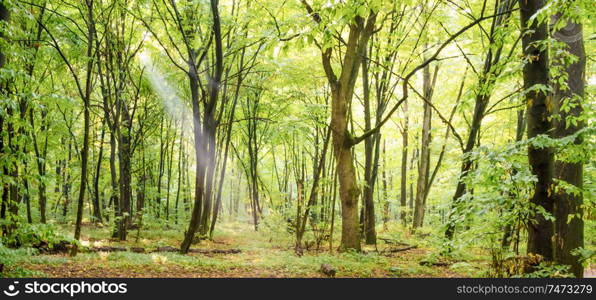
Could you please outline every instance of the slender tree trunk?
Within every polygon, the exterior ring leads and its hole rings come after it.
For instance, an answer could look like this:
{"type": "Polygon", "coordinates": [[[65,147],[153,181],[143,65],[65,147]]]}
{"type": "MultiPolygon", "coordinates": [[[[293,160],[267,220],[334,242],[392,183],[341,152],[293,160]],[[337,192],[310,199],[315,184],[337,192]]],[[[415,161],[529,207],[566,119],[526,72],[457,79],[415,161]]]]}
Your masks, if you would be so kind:
{"type": "Polygon", "coordinates": [[[480,141],[480,131],[483,119],[494,87],[495,81],[502,69],[499,64],[503,47],[503,42],[495,43],[500,37],[495,34],[498,28],[502,28],[506,22],[511,16],[511,10],[516,2],[512,0],[503,0],[495,9],[495,14],[501,14],[494,18],[491,27],[490,38],[490,45],[484,61],[482,74],[479,79],[478,91],[476,93],[474,111],[467,140],[463,150],[461,167],[455,193],[452,199],[451,211],[445,233],[446,238],[452,239],[455,233],[456,225],[456,220],[459,216],[458,207],[467,191],[467,187],[464,179],[473,168],[474,162],[470,156],[471,153],[480,141]],[[494,45],[499,45],[493,49],[494,45]]]}
{"type": "Polygon", "coordinates": [[[167,177],[166,192],[166,205],[165,209],[166,217],[166,221],[169,221],[169,217],[170,213],[169,214],[170,200],[170,191],[172,172],[172,168],[174,151],[174,147],[175,143],[174,142],[176,139],[176,135],[175,133],[172,139],[171,146],[169,153],[167,177]]]}
{"type": "MultiPolygon", "coordinates": [[[[522,140],[526,125],[524,111],[523,109],[517,112],[517,116],[516,139],[516,143],[522,140]]],[[[506,224],[504,228],[503,239],[502,237],[501,245],[503,249],[508,249],[510,245],[513,234],[513,224],[506,224]]],[[[512,177],[518,172],[515,170],[512,171],[512,177]]],[[[512,200],[517,201],[517,198],[512,200]]],[[[514,198],[516,196],[510,195],[514,198]]]]}
{"type": "MultiPolygon", "coordinates": [[[[119,130],[119,135],[118,152],[120,171],[119,183],[120,199],[119,209],[120,213],[119,215],[120,219],[117,224],[118,238],[123,241],[126,240],[127,234],[127,230],[131,222],[131,200],[132,196],[131,177],[131,159],[130,128],[128,128],[131,121],[127,116],[122,123],[125,128],[119,130]]],[[[127,108],[121,110],[122,116],[128,115],[127,108]]]]}
{"type": "Polygon", "coordinates": [[[183,175],[183,153],[185,152],[184,145],[184,123],[181,127],[180,134],[178,160],[178,167],[177,174],[178,172],[177,181],[177,186],[175,202],[174,214],[174,220],[175,224],[178,224],[179,212],[179,202],[183,178],[182,173],[183,175]]]}
{"type": "MultiPolygon", "coordinates": [[[[40,145],[38,143],[38,137],[35,131],[33,109],[29,110],[30,123],[32,128],[31,133],[34,150],[37,158],[36,162],[38,173],[41,178],[44,178],[46,174],[46,164],[48,140],[46,117],[47,111],[44,107],[41,112],[41,122],[40,131],[45,134],[44,140],[43,149],[39,149],[40,145]]],[[[39,200],[40,222],[44,224],[46,223],[46,210],[47,204],[46,185],[45,180],[40,180],[38,188],[39,190],[39,200]]],[[[58,162],[57,168],[59,168],[59,164],[58,162]]],[[[56,185],[57,187],[60,185],[56,185]]]]}
{"type": "MultiPolygon", "coordinates": [[[[216,199],[216,203],[213,215],[211,222],[209,236],[212,237],[213,233],[217,220],[218,216],[218,212],[220,208],[221,204],[222,190],[224,182],[228,157],[229,149],[232,133],[233,123],[235,115],[235,112],[239,97],[239,93],[242,81],[243,81],[243,75],[239,74],[235,91],[234,98],[230,111],[228,119],[228,124],[227,131],[225,137],[225,148],[224,150],[222,167],[220,172],[219,185],[217,191],[216,199]]],[[[243,65],[245,50],[243,49],[240,60],[240,65],[243,65]]],[[[234,188],[229,191],[233,192],[234,188]]]]}
{"type": "MultiPolygon", "coordinates": [[[[382,197],[383,201],[383,226],[386,231],[387,225],[390,219],[390,203],[388,193],[389,186],[388,185],[387,173],[386,152],[386,141],[384,138],[383,143],[383,151],[382,149],[383,161],[382,177],[383,195],[382,197]]],[[[406,206],[404,202],[402,208],[406,206]]],[[[405,202],[405,197],[403,201],[405,202]]]]}
{"type": "Polygon", "coordinates": [[[139,229],[142,227],[143,217],[145,206],[146,195],[147,175],[147,169],[145,153],[145,139],[143,136],[140,141],[141,145],[141,168],[139,177],[138,181],[137,194],[136,217],[137,221],[137,225],[139,229]]]}
{"type": "MultiPolygon", "coordinates": [[[[329,143],[331,132],[330,127],[327,131],[324,141],[323,149],[321,154],[320,159],[313,175],[313,181],[308,201],[306,204],[302,218],[300,218],[299,212],[297,215],[297,223],[298,225],[296,229],[296,247],[301,249],[302,245],[302,239],[304,234],[306,230],[306,224],[310,215],[310,211],[315,202],[318,192],[322,169],[324,168],[326,159],[326,155],[329,143]]],[[[303,192],[303,187],[299,190],[299,194],[303,192]]]]}
{"type": "MultiPolygon", "coordinates": [[[[31,212],[30,193],[28,181],[25,176],[23,180],[24,191],[23,198],[23,202],[25,202],[26,206],[26,211],[27,221],[29,224],[33,224],[31,212]]],[[[27,168],[27,164],[25,162],[25,168],[27,168]]]]}
{"type": "MultiPolygon", "coordinates": [[[[94,59],[92,56],[95,32],[95,27],[93,17],[93,0],[87,0],[86,2],[88,18],[88,26],[87,49],[86,56],[88,60],[86,68],[86,78],[84,95],[81,94],[84,106],[83,109],[84,122],[83,133],[83,145],[81,149],[81,175],[79,190],[74,238],[75,240],[79,240],[81,232],[81,226],[83,214],[84,199],[87,185],[88,171],[89,141],[90,121],[90,105],[92,89],[92,79],[94,59]]],[[[75,245],[71,251],[71,255],[76,255],[78,251],[78,247],[75,245]]]]}
{"type": "Polygon", "coordinates": [[[161,214],[161,193],[162,179],[165,167],[165,153],[167,146],[169,135],[169,130],[170,126],[168,124],[168,128],[166,130],[167,133],[164,142],[163,133],[164,121],[163,116],[160,123],[160,144],[159,161],[158,172],[157,185],[156,208],[156,215],[158,219],[161,214]]]}
{"type": "Polygon", "coordinates": [[[62,190],[64,199],[62,215],[63,217],[67,216],[68,209],[70,202],[71,177],[72,169],[70,168],[72,157],[72,143],[73,142],[69,141],[68,152],[67,160],[65,162],[62,169],[62,173],[64,178],[63,182],[63,186],[62,190]]]}
{"type": "Polygon", "coordinates": [[[93,185],[94,189],[93,208],[93,214],[96,221],[101,223],[102,221],[100,200],[99,181],[100,177],[101,165],[103,158],[103,148],[105,132],[105,128],[102,122],[101,136],[100,139],[100,145],[95,173],[93,185]]]}
{"type": "Polygon", "coordinates": [[[400,220],[403,226],[405,227],[407,223],[407,187],[408,155],[408,145],[409,125],[409,121],[408,104],[406,99],[403,104],[404,118],[404,122],[402,134],[402,152],[401,163],[400,186],[400,220]]]}
{"type": "MultiPolygon", "coordinates": [[[[412,180],[411,179],[409,186],[409,198],[408,205],[410,213],[409,217],[411,218],[413,210],[414,210],[414,184],[412,180]]],[[[418,154],[419,150],[420,149],[416,148],[411,158],[410,163],[409,169],[410,173],[413,172],[414,169],[418,159],[418,154]]],[[[418,138],[416,137],[415,136],[414,140],[418,138]]]]}
{"type": "MultiPolygon", "coordinates": [[[[116,161],[116,147],[117,149],[116,140],[116,134],[115,129],[110,129],[110,156],[109,160],[110,168],[111,192],[108,206],[113,205],[113,209],[116,214],[119,212],[119,193],[118,184],[119,180],[117,172],[116,161]]],[[[114,234],[117,233],[114,230],[114,234]]],[[[114,238],[116,235],[113,235],[114,238]]]]}
{"type": "MultiPolygon", "coordinates": [[[[374,205],[374,190],[377,174],[376,175],[378,160],[378,155],[374,155],[375,148],[378,149],[377,139],[380,137],[378,133],[368,137],[364,140],[365,156],[365,163],[364,178],[366,183],[363,189],[363,213],[362,217],[363,225],[363,231],[366,244],[372,245],[376,244],[376,237],[374,205]]],[[[362,62],[362,74],[363,100],[365,119],[365,131],[371,130],[372,123],[372,118],[370,98],[370,87],[368,74],[369,72],[368,68],[369,62],[364,60],[362,62]]],[[[366,49],[363,54],[366,58],[367,54],[366,49]]]]}
{"type": "Polygon", "coordinates": [[[431,77],[430,67],[428,64],[423,70],[423,95],[425,99],[423,107],[423,119],[420,149],[420,157],[418,167],[418,173],[416,195],[413,222],[413,230],[423,226],[423,223],[425,211],[425,206],[426,190],[428,186],[429,179],[430,157],[432,114],[430,103],[432,99],[433,90],[438,74],[438,65],[435,69],[432,80],[431,77]]]}

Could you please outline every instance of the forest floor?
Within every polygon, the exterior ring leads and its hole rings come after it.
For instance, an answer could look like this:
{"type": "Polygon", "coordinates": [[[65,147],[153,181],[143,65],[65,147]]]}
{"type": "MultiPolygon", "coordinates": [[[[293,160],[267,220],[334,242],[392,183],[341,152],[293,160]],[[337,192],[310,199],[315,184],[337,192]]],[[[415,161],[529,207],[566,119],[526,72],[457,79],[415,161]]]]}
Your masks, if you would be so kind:
{"type": "MultiPolygon", "coordinates": [[[[402,251],[403,245],[391,248],[384,244],[365,247],[364,253],[344,253],[330,252],[328,243],[321,250],[306,250],[298,256],[289,240],[271,238],[271,232],[256,232],[246,223],[225,223],[219,225],[212,241],[204,240],[190,247],[201,251],[239,249],[240,253],[191,253],[184,255],[173,252],[134,253],[129,251],[121,252],[83,252],[72,258],[66,254],[35,255],[19,264],[30,276],[45,277],[156,277],[160,278],[175,277],[326,277],[321,271],[321,264],[328,264],[337,271],[337,277],[476,277],[489,268],[487,259],[478,258],[441,265],[427,265],[423,262],[433,256],[431,249],[420,246],[402,251]],[[389,253],[388,249],[399,249],[399,252],[389,253]]],[[[178,247],[181,237],[180,228],[156,231],[152,230],[142,231],[138,239],[136,230],[130,232],[128,241],[122,242],[109,238],[109,229],[87,224],[83,227],[82,244],[89,248],[100,247],[143,247],[147,251],[166,246],[178,247]]]]}

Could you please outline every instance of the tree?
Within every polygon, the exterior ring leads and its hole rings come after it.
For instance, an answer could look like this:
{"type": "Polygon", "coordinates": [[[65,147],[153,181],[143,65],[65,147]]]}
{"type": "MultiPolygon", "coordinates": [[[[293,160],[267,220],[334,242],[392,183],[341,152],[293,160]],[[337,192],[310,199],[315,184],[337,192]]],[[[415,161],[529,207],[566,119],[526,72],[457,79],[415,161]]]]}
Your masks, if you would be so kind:
{"type": "MultiPolygon", "coordinates": [[[[490,109],[489,104],[498,78],[504,70],[504,66],[513,53],[511,50],[503,63],[502,61],[508,24],[515,1],[511,0],[495,1],[494,13],[496,16],[492,20],[490,32],[488,35],[489,43],[482,68],[482,72],[478,74],[474,66],[466,56],[466,60],[478,76],[478,83],[475,92],[475,96],[474,109],[469,132],[465,143],[462,147],[463,154],[460,173],[455,192],[452,199],[452,208],[446,230],[445,235],[448,239],[452,239],[455,232],[456,218],[459,218],[458,205],[463,202],[463,197],[467,191],[465,176],[472,171],[474,162],[471,158],[471,154],[477,145],[480,135],[482,125],[482,121],[490,109]]],[[[518,39],[511,48],[514,49],[518,39]]]]}
{"type": "MultiPolygon", "coordinates": [[[[351,104],[354,88],[368,41],[374,32],[377,12],[362,3],[358,3],[348,9],[358,9],[362,6],[366,12],[366,16],[355,15],[352,19],[348,20],[349,34],[339,77],[334,72],[331,60],[333,47],[322,45],[321,50],[323,67],[331,88],[331,124],[333,147],[339,183],[339,191],[342,208],[342,235],[340,248],[344,250],[353,249],[360,251],[360,235],[358,223],[358,200],[360,192],[357,182],[352,153],[352,149],[355,144],[352,136],[348,129],[348,110],[351,104]]],[[[305,0],[301,1],[315,22],[321,23],[321,18],[305,0]]]]}
{"type": "Polygon", "coordinates": [[[423,70],[423,95],[425,99],[423,106],[423,116],[420,149],[420,157],[418,167],[418,175],[416,187],[416,195],[413,220],[413,231],[417,228],[422,227],[424,218],[426,202],[427,190],[430,179],[430,156],[432,116],[431,105],[433,91],[439,70],[438,64],[436,67],[431,78],[430,66],[428,64],[423,70]]]}
{"type": "MultiPolygon", "coordinates": [[[[563,44],[568,55],[572,55],[572,62],[566,64],[558,61],[565,59],[561,57],[555,59],[555,63],[559,62],[564,70],[562,76],[567,79],[563,81],[555,81],[555,88],[554,97],[556,114],[558,112],[559,121],[555,121],[555,127],[554,136],[558,138],[573,136],[581,131],[585,126],[585,122],[580,119],[583,113],[583,100],[585,96],[585,80],[586,56],[584,47],[582,25],[570,18],[561,18],[561,14],[556,14],[556,23],[560,28],[554,32],[555,39],[563,44]]],[[[583,268],[581,260],[578,254],[574,254],[574,250],[584,246],[583,197],[581,190],[583,186],[583,168],[582,161],[565,161],[558,158],[555,162],[554,169],[554,178],[571,185],[581,191],[575,192],[564,187],[557,187],[554,196],[554,236],[553,257],[557,263],[571,266],[571,272],[578,278],[583,277],[583,268]]],[[[582,141],[581,137],[576,137],[575,145],[580,145],[582,141]]],[[[571,8],[575,7],[572,0],[571,8]]]]}
{"type": "MultiPolygon", "coordinates": [[[[85,194],[87,186],[87,176],[89,152],[89,139],[91,99],[91,95],[93,91],[93,68],[96,57],[95,39],[96,35],[95,29],[94,10],[94,0],[85,0],[78,9],[79,17],[84,21],[84,25],[78,28],[83,28],[85,36],[83,41],[86,45],[84,56],[86,60],[85,66],[82,72],[79,72],[71,62],[71,58],[68,57],[62,46],[49,28],[37,20],[40,25],[50,37],[52,47],[54,47],[63,61],[67,66],[70,73],[76,85],[76,89],[80,98],[83,103],[83,118],[84,118],[82,147],[79,150],[81,162],[81,168],[79,190],[78,195],[77,210],[74,237],[77,241],[80,238],[85,194]]],[[[78,249],[76,246],[72,248],[71,254],[76,256],[78,249]]]]}
{"type": "MultiPolygon", "coordinates": [[[[549,136],[552,126],[550,119],[552,115],[554,106],[552,95],[548,92],[549,76],[549,64],[547,48],[541,44],[548,38],[548,30],[546,22],[539,22],[534,16],[546,3],[541,0],[535,1],[519,1],[520,13],[520,18],[522,26],[522,44],[525,63],[523,71],[523,76],[525,92],[525,100],[527,107],[527,135],[529,139],[541,136],[549,136]]],[[[528,157],[531,170],[537,179],[533,196],[530,201],[535,211],[528,226],[528,238],[527,253],[540,255],[549,262],[553,257],[552,251],[553,223],[549,216],[553,214],[554,198],[554,193],[552,193],[554,158],[553,149],[547,146],[531,143],[528,148],[528,157]]]]}

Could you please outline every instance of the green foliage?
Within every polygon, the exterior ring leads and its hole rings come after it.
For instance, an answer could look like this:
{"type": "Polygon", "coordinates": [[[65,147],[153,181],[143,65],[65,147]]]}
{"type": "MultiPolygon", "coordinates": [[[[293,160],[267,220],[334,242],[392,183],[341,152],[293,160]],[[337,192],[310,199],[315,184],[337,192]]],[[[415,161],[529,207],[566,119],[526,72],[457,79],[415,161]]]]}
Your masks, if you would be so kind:
{"type": "Polygon", "coordinates": [[[38,245],[43,242],[47,243],[50,247],[53,245],[61,242],[76,243],[75,240],[60,233],[55,225],[49,224],[35,224],[23,223],[10,235],[3,238],[4,243],[8,245],[16,245],[20,247],[32,247],[38,245]]]}
{"type": "MultiPolygon", "coordinates": [[[[306,210],[331,117],[334,98],[321,62],[321,53],[329,50],[331,67],[339,77],[343,65],[350,36],[370,16],[376,15],[375,31],[366,47],[367,87],[358,65],[352,101],[346,109],[349,136],[356,136],[382,120],[404,95],[403,78],[456,32],[477,19],[489,16],[500,1],[326,0],[288,1],[241,0],[217,2],[222,29],[223,79],[216,88],[213,81],[215,63],[214,22],[209,1],[104,0],[88,10],[83,1],[3,0],[11,12],[10,21],[0,24],[0,48],[7,61],[0,71],[0,193],[6,218],[0,220],[3,244],[26,249],[43,241],[52,244],[71,239],[81,178],[88,178],[83,204],[83,242],[93,247],[95,240],[130,246],[178,246],[181,234],[188,230],[194,203],[210,209],[202,215],[219,213],[214,236],[226,239],[235,235],[219,228],[228,225],[253,229],[254,194],[259,197],[258,234],[244,236],[256,240],[248,248],[254,252],[283,249],[276,258],[258,257],[265,268],[281,268],[289,274],[314,275],[322,262],[337,265],[343,274],[359,276],[412,276],[437,272],[431,267],[412,264],[395,265],[393,260],[377,253],[333,253],[341,238],[341,196],[338,189],[333,131],[307,220],[303,243],[308,252],[303,259],[293,253],[297,217],[306,210]],[[81,174],[84,125],[81,93],[89,82],[90,142],[87,174],[81,174]],[[129,217],[132,226],[127,241],[111,241],[116,224],[129,217]],[[130,175],[131,211],[118,214],[124,191],[123,174],[130,175]],[[205,138],[203,128],[207,111],[216,116],[214,136],[205,138]],[[204,140],[214,139],[213,158],[205,158],[204,140]],[[41,224],[41,197],[45,195],[47,225],[41,224]],[[197,197],[197,182],[204,182],[205,198],[197,197]],[[199,178],[206,161],[213,164],[205,178],[199,178]],[[97,198],[102,221],[91,214],[97,198]],[[212,90],[220,92],[213,106],[208,105],[212,90]],[[197,87],[190,82],[192,69],[197,69],[197,87]],[[213,205],[219,194],[222,198],[219,212],[213,205]],[[130,160],[130,170],[125,170],[125,158],[130,160]]],[[[489,17],[452,40],[429,66],[429,70],[440,67],[432,99],[422,99],[427,89],[422,70],[411,77],[407,89],[409,96],[380,129],[378,147],[369,152],[364,142],[351,148],[359,189],[364,189],[367,154],[379,155],[374,192],[375,212],[379,235],[420,247],[429,262],[458,261],[446,270],[471,275],[507,276],[506,271],[492,270],[481,274],[473,260],[504,262],[525,253],[526,228],[538,214],[552,221],[552,214],[530,203],[537,178],[530,172],[527,148],[552,150],[558,162],[584,164],[582,187],[555,178],[552,192],[584,196],[585,247],[576,250],[587,264],[594,262],[596,189],[594,106],[594,34],[596,9],[591,0],[552,0],[532,18],[549,26],[551,32],[562,29],[570,19],[583,25],[587,62],[585,96],[571,95],[557,105],[550,96],[546,107],[553,123],[584,128],[560,139],[550,133],[516,141],[517,111],[532,92],[554,93],[568,90],[566,68],[581,60],[554,37],[534,43],[549,54],[549,83],[523,88],[523,70],[535,57],[522,55],[518,1],[505,2],[513,5],[511,16],[497,23],[489,17]],[[401,195],[414,200],[419,176],[422,121],[426,101],[432,103],[430,172],[437,171],[426,201],[425,227],[409,231],[413,209],[400,203],[401,195]],[[473,116],[482,110],[482,123],[472,152],[462,155],[473,116]],[[474,164],[464,179],[468,192],[451,205],[463,159],[474,164]],[[511,247],[501,249],[504,228],[512,228],[511,247]],[[455,239],[443,238],[447,221],[457,229],[455,239]]],[[[237,265],[243,270],[250,269],[250,261],[235,265],[222,259],[198,259],[171,253],[150,255],[119,253],[97,255],[88,253],[76,258],[77,262],[105,262],[111,266],[202,266],[218,272],[237,265]]],[[[16,267],[30,250],[0,248],[11,277],[25,275],[16,267]]],[[[532,276],[558,276],[565,272],[561,267],[544,264],[532,276]]],[[[36,257],[39,263],[66,263],[64,258],[36,257]]],[[[573,213],[567,221],[582,216],[573,213]]]]}
{"type": "Polygon", "coordinates": [[[25,277],[40,276],[39,272],[31,271],[18,265],[21,263],[28,261],[31,256],[36,254],[36,249],[26,248],[12,249],[8,248],[0,241],[0,264],[3,268],[3,272],[0,272],[0,277],[25,277]]]}
{"type": "Polygon", "coordinates": [[[528,273],[518,276],[524,278],[565,278],[572,277],[572,274],[569,273],[569,266],[559,265],[551,263],[543,262],[537,266],[533,272],[528,273]]]}

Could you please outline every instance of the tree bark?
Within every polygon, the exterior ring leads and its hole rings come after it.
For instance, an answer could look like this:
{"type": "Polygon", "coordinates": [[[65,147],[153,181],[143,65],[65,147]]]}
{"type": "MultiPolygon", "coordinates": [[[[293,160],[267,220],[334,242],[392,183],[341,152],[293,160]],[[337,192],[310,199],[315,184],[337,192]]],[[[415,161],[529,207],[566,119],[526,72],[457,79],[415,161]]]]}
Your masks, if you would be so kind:
{"type": "MultiPolygon", "coordinates": [[[[376,237],[374,201],[374,192],[377,175],[377,168],[379,156],[377,151],[379,148],[380,133],[377,133],[368,137],[364,140],[365,156],[365,163],[364,178],[366,183],[363,189],[363,215],[361,219],[363,220],[363,230],[365,243],[371,245],[376,244],[376,237]]],[[[363,97],[365,124],[365,131],[371,130],[372,123],[372,118],[370,96],[369,69],[368,71],[369,61],[362,60],[362,75],[363,97]]],[[[363,54],[367,58],[366,47],[363,54]]]]}
{"type": "MultiPolygon", "coordinates": [[[[88,32],[86,57],[88,61],[86,67],[86,71],[85,92],[82,96],[84,105],[83,110],[84,121],[83,134],[83,145],[81,149],[81,175],[78,198],[76,221],[74,237],[75,240],[79,240],[81,231],[81,226],[83,214],[84,198],[87,185],[87,177],[89,146],[90,112],[90,105],[92,89],[92,82],[94,58],[93,58],[95,27],[93,17],[93,0],[86,0],[86,4],[88,21],[88,32]]],[[[71,255],[76,255],[79,248],[75,245],[71,251],[71,255]]]]}
{"type": "MultiPolygon", "coordinates": [[[[573,250],[584,246],[583,199],[583,162],[568,162],[556,160],[554,177],[578,188],[580,192],[567,191],[563,188],[557,188],[554,197],[554,214],[555,218],[553,255],[556,262],[563,265],[570,265],[572,273],[579,278],[583,277],[583,267],[579,256],[572,254],[573,250]]],[[[583,107],[585,92],[586,55],[584,47],[582,25],[568,19],[566,26],[555,32],[554,37],[560,42],[565,43],[567,52],[577,58],[576,62],[563,67],[568,79],[562,85],[555,84],[555,100],[560,119],[555,125],[554,135],[558,138],[562,138],[574,135],[585,127],[585,123],[579,118],[583,113],[583,107]],[[561,106],[571,104],[569,110],[561,110],[561,106]]],[[[574,143],[578,145],[582,143],[582,138],[577,138],[574,143]]]]}
{"type": "MultiPolygon", "coordinates": [[[[552,114],[554,105],[552,97],[542,89],[537,89],[537,87],[549,85],[549,63],[546,49],[535,44],[548,39],[548,31],[546,23],[540,23],[535,19],[531,19],[546,3],[542,0],[529,1],[519,0],[521,24],[523,32],[522,43],[524,56],[527,61],[523,70],[524,87],[526,91],[525,98],[527,106],[527,135],[529,139],[542,135],[549,135],[552,128],[550,118],[552,114]]],[[[545,213],[552,214],[554,202],[553,183],[553,170],[554,162],[552,149],[547,147],[540,147],[530,144],[528,148],[528,155],[531,172],[537,179],[533,195],[530,200],[535,213],[531,217],[528,226],[528,238],[527,253],[540,255],[547,261],[553,260],[553,247],[552,243],[553,231],[553,222],[537,210],[542,209],[545,213]]]]}
{"type": "Polygon", "coordinates": [[[93,186],[94,190],[93,207],[93,215],[96,222],[102,222],[100,199],[99,182],[101,168],[101,164],[103,159],[103,148],[105,132],[105,128],[102,122],[101,136],[100,139],[100,147],[98,155],[97,162],[94,179],[93,186]]]}
{"type": "Polygon", "coordinates": [[[431,128],[432,124],[432,111],[430,105],[431,100],[438,73],[438,65],[435,69],[433,77],[431,78],[430,66],[428,64],[423,70],[423,95],[425,99],[423,107],[423,119],[420,149],[420,157],[418,167],[418,175],[416,189],[416,194],[413,221],[413,230],[423,226],[423,222],[425,211],[426,190],[428,186],[429,179],[430,161],[431,128]]]}
{"type": "Polygon", "coordinates": [[[409,125],[409,121],[408,106],[407,101],[404,101],[403,107],[404,117],[404,122],[402,134],[402,152],[401,163],[400,186],[400,220],[403,226],[405,227],[407,223],[407,182],[408,160],[408,145],[409,125]]]}

